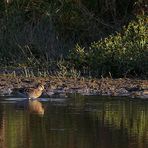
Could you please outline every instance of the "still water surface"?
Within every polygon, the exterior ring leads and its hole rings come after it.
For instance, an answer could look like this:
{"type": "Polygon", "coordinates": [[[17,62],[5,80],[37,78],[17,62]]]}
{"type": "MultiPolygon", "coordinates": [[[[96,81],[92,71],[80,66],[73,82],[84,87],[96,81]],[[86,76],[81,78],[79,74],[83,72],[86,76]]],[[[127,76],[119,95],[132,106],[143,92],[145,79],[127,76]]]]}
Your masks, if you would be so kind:
{"type": "Polygon", "coordinates": [[[35,101],[29,101],[24,100],[20,101],[10,98],[1,98],[0,105],[0,148],[148,148],[148,101],[133,100],[117,99],[113,99],[88,96],[86,97],[76,96],[72,98],[60,99],[55,99],[35,101]]]}

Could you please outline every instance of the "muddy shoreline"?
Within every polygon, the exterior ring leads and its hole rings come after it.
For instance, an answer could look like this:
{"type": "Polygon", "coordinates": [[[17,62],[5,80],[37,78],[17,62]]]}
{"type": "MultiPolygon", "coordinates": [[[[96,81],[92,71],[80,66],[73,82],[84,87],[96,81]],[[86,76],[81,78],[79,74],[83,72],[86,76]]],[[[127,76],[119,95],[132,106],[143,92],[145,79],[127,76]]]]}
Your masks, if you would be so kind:
{"type": "Polygon", "coordinates": [[[50,76],[45,78],[37,77],[28,78],[24,77],[3,76],[0,76],[0,96],[9,96],[13,95],[13,90],[14,88],[33,87],[36,83],[41,82],[41,81],[45,83],[45,90],[43,94],[44,95],[48,97],[66,97],[67,92],[68,93],[78,93],[82,95],[91,95],[110,96],[125,96],[129,97],[136,98],[148,99],[148,80],[129,79],[125,78],[115,79],[108,78],[96,79],[76,78],[72,78],[56,77],[50,76]]]}

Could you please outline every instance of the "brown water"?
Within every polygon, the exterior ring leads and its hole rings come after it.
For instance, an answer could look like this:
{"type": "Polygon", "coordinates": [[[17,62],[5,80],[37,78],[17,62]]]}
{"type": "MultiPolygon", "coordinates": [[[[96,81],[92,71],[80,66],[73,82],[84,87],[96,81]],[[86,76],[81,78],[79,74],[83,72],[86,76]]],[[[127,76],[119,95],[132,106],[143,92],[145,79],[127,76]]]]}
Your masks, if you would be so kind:
{"type": "MultiPolygon", "coordinates": [[[[75,96],[74,98],[58,99],[52,99],[47,101],[43,100],[41,102],[37,101],[15,101],[15,99],[10,98],[6,101],[0,101],[0,148],[148,148],[148,101],[133,100],[121,99],[118,98],[114,99],[95,97],[85,97],[75,96]]],[[[1,99],[5,100],[7,98],[1,98],[1,99]]]]}

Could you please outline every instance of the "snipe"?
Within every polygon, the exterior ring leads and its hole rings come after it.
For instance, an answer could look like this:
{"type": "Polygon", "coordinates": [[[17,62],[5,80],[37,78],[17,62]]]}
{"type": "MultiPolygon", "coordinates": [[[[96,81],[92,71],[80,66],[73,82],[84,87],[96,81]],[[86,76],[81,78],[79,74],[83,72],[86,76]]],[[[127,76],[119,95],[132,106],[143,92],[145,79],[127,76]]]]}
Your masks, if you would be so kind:
{"type": "Polygon", "coordinates": [[[14,87],[13,92],[21,95],[27,98],[28,99],[35,99],[41,96],[44,89],[44,85],[42,83],[38,83],[36,87],[34,87],[26,88],[28,87],[24,88],[15,88],[14,87]]]}

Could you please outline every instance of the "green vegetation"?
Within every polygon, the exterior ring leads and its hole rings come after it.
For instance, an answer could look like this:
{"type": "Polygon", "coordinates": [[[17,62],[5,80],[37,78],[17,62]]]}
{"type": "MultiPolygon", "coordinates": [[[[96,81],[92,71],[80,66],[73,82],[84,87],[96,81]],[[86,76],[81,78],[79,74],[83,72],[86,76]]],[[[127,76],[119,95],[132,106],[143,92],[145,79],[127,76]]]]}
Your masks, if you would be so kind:
{"type": "Polygon", "coordinates": [[[123,31],[114,35],[110,35],[109,37],[102,39],[96,42],[91,43],[91,44],[88,49],[83,48],[78,45],[73,50],[70,55],[70,59],[72,60],[72,64],[78,69],[84,70],[96,75],[98,74],[101,75],[108,74],[109,72],[115,76],[121,76],[121,74],[133,73],[140,74],[147,74],[148,64],[148,58],[147,60],[148,52],[147,42],[148,40],[148,26],[146,25],[147,19],[147,18],[143,16],[144,17],[138,17],[136,21],[131,21],[126,28],[125,26],[123,30],[123,31]]]}
{"type": "Polygon", "coordinates": [[[147,19],[146,4],[144,0],[133,0],[129,2],[128,0],[122,0],[119,2],[112,0],[92,0],[65,0],[61,1],[57,0],[24,0],[20,1],[16,0],[4,0],[0,2],[0,66],[2,70],[3,68],[12,69],[21,68],[25,75],[41,75],[55,74],[62,76],[72,76],[77,77],[82,75],[89,76],[93,76],[97,77],[111,75],[114,77],[120,77],[131,74],[135,76],[147,76],[148,62],[147,58],[148,52],[147,44],[148,40],[147,30],[148,32],[147,19]]]}

